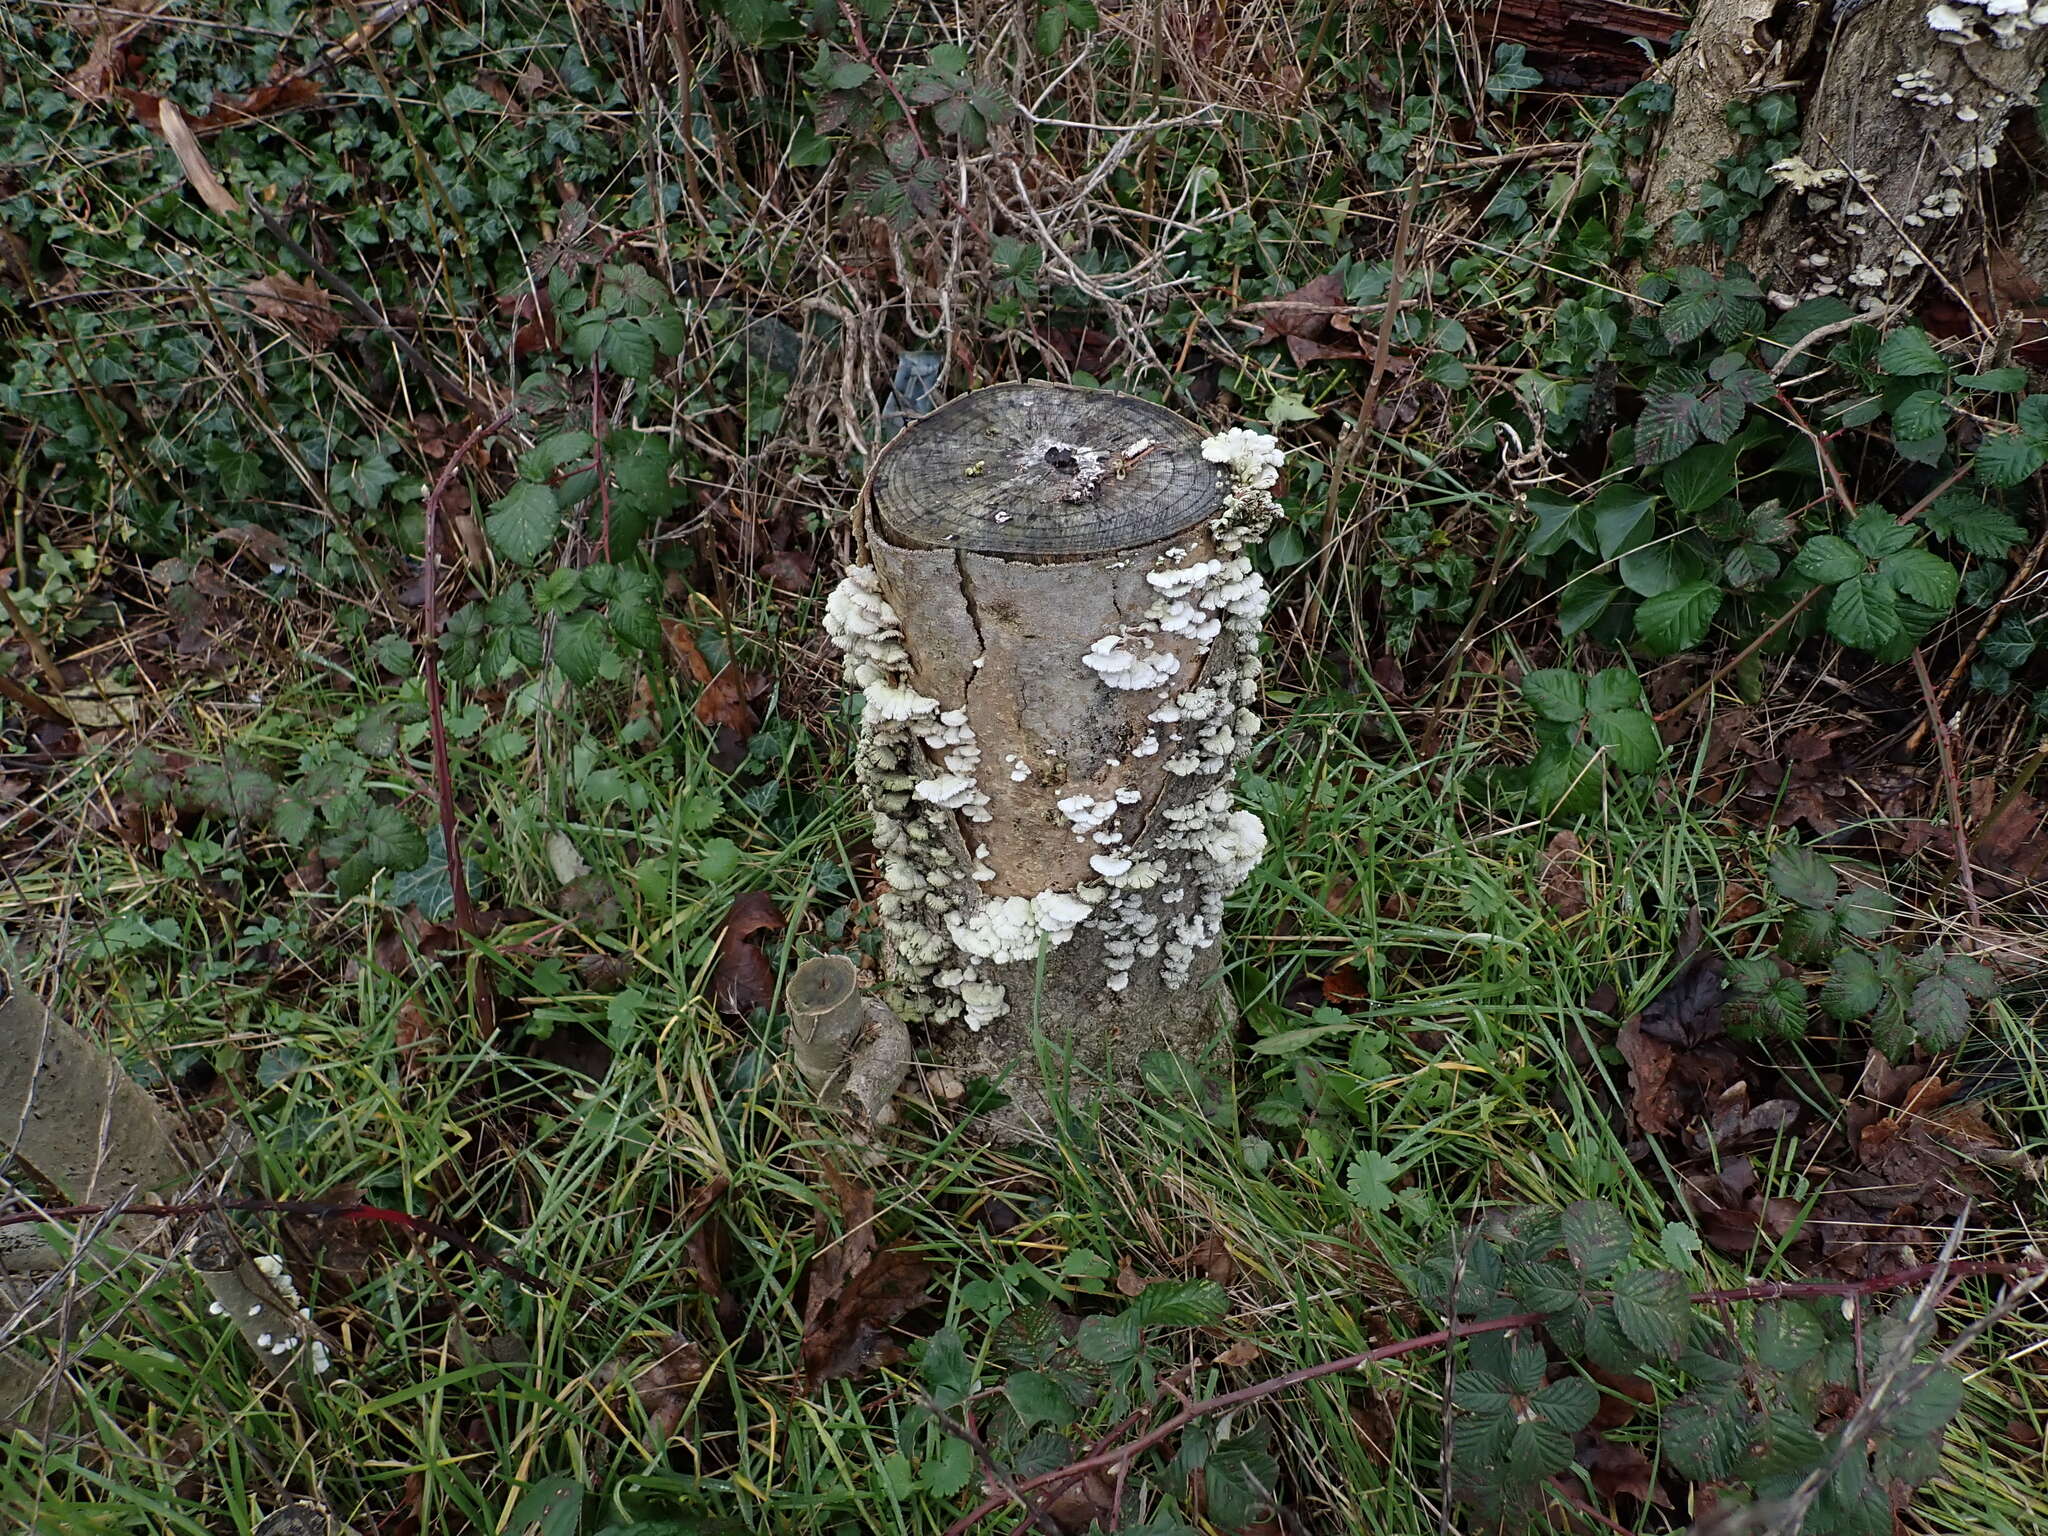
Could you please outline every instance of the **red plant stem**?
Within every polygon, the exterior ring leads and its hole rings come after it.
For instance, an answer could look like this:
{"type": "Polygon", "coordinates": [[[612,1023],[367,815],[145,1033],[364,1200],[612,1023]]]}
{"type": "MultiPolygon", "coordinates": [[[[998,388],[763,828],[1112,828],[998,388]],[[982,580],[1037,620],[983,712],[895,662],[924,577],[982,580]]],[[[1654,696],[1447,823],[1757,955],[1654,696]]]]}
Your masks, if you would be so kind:
{"type": "MultiPolygon", "coordinates": [[[[1449,1344],[1460,1338],[1538,1325],[1546,1320],[1546,1314],[1527,1313],[1476,1322],[1461,1323],[1353,1355],[1297,1369],[1195,1403],[1134,1440],[1014,1484],[1014,1492],[1020,1496],[1049,1485],[1070,1483],[1089,1473],[1120,1464],[1167,1440],[1196,1420],[1275,1395],[1313,1380],[1361,1368],[1366,1365],[1449,1344]]],[[[1690,1298],[1695,1304],[1876,1294],[1910,1287],[1942,1275],[1949,1282],[1980,1276],[2023,1276],[2041,1273],[2048,1260],[1930,1263],[1861,1281],[1827,1282],[1769,1282],[1738,1288],[1697,1292],[1690,1298]]],[[[944,1536],[961,1536],[1010,1500],[1007,1493],[989,1498],[948,1528],[944,1536]]]]}
{"type": "Polygon", "coordinates": [[[541,1290],[548,1287],[537,1277],[486,1249],[463,1234],[439,1222],[397,1210],[356,1203],[343,1204],[250,1197],[229,1197],[176,1205],[94,1204],[0,1212],[0,1227],[86,1218],[112,1213],[124,1217],[182,1218],[224,1212],[286,1215],[316,1220],[363,1221],[390,1225],[442,1242],[524,1284],[541,1290]]]}
{"type": "Polygon", "coordinates": [[[438,661],[441,632],[438,603],[438,548],[440,507],[449,486],[465,460],[478,444],[497,431],[514,413],[516,406],[508,406],[474,430],[451,455],[427,492],[423,507],[423,536],[422,673],[428,708],[434,784],[445,855],[449,867],[455,929],[467,936],[475,936],[476,922],[459,847],[454,793],[438,661]]]}

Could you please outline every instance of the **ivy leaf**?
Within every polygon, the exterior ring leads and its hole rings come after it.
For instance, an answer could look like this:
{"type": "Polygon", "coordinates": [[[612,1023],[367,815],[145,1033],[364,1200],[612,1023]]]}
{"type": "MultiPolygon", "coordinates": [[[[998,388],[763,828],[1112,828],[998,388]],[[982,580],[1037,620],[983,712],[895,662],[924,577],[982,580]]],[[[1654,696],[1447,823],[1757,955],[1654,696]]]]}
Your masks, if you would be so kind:
{"type": "Polygon", "coordinates": [[[498,500],[486,518],[486,531],[492,545],[503,558],[520,565],[532,564],[553,546],[561,522],[555,494],[546,486],[523,481],[498,500]]]}
{"type": "Polygon", "coordinates": [[[1591,736],[1597,744],[1606,748],[1611,759],[1623,770],[1634,773],[1653,773],[1663,760],[1664,746],[1651,716],[1642,710],[1628,709],[1594,714],[1591,718],[1591,736]]]}
{"type": "Polygon", "coordinates": [[[1691,1300],[1681,1277],[1667,1271],[1646,1270],[1620,1275],[1612,1283],[1614,1317],[1625,1337],[1639,1349],[1651,1355],[1671,1359],[1678,1354],[1691,1318],[1691,1300]]]}
{"type": "Polygon", "coordinates": [[[1888,584],[1876,575],[1867,573],[1850,577],[1836,586],[1829,604],[1826,622],[1828,632],[1844,643],[1866,650],[1875,650],[1898,638],[1904,629],[1894,596],[1888,584]]]}
{"type": "Polygon", "coordinates": [[[1884,997],[1884,985],[1867,953],[1856,949],[1843,949],[1836,953],[1830,963],[1830,976],[1819,992],[1821,1007],[1833,1018],[1843,1023],[1862,1018],[1875,1010],[1884,997]]]}
{"type": "Polygon", "coordinates": [[[1908,1017],[1921,1043],[1932,1051],[1947,1050],[1959,1044],[1967,1032],[1970,1010],[1969,998],[1963,987],[1950,976],[1938,974],[1924,979],[1915,987],[1908,1005],[1908,1017]]]}
{"type": "Polygon", "coordinates": [[[1807,847],[1787,847],[1773,854],[1769,860],[1768,873],[1773,888],[1781,897],[1802,907],[1821,908],[1832,904],[1839,890],[1840,879],[1833,865],[1815,850],[1807,847]]]}
{"type": "Polygon", "coordinates": [[[1794,569],[1812,581],[1826,585],[1836,585],[1863,571],[1867,565],[1863,555],[1845,540],[1833,535],[1818,535],[1807,542],[1794,558],[1794,569]]]}
{"type": "Polygon", "coordinates": [[[1960,574],[1954,566],[1926,549],[1906,549],[1886,556],[1880,561],[1879,572],[1899,594],[1928,607],[1944,613],[1952,607],[1960,586],[1960,574]]]}
{"type": "Polygon", "coordinates": [[[1638,606],[1636,614],[1637,633],[1647,647],[1659,654],[1668,655],[1695,646],[1703,640],[1723,598],[1722,590],[1712,582],[1693,582],[1647,599],[1638,606]]]}
{"type": "Polygon", "coordinates": [[[1925,331],[1917,327],[1902,327],[1886,337],[1879,347],[1875,359],[1877,367],[1888,375],[1906,377],[1948,374],[1948,364],[1932,343],[1925,331]]]}
{"type": "Polygon", "coordinates": [[[1523,678],[1521,686],[1524,697],[1541,718],[1560,723],[1576,723],[1587,710],[1586,683],[1570,669],[1550,668],[1530,673],[1523,678]]]}
{"type": "Polygon", "coordinates": [[[1566,1253],[1588,1280],[1596,1283],[1606,1280],[1626,1259],[1632,1247],[1633,1232],[1629,1221],[1618,1208],[1605,1200],[1580,1200],[1566,1207],[1559,1217],[1559,1231],[1566,1253]]]}

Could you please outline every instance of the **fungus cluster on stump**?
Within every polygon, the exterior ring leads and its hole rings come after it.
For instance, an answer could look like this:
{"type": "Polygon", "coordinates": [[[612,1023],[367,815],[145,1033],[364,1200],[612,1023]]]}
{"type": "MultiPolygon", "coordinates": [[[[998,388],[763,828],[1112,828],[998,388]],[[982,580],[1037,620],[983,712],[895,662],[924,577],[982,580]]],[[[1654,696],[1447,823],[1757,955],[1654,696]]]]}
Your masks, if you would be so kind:
{"type": "Polygon", "coordinates": [[[1272,522],[1280,453],[1270,436],[1238,430],[1210,438],[1171,411],[1132,396],[1051,385],[1000,385],[963,396],[907,429],[879,458],[857,514],[858,559],[828,601],[827,626],[864,701],[857,776],[871,813],[882,876],[889,1000],[934,1056],[960,1073],[1001,1082],[1014,1130],[1040,1124],[1051,1101],[1133,1075],[1145,1051],[1198,1055],[1228,1010],[1214,982],[1224,903],[1265,850],[1259,818],[1233,805],[1233,776],[1258,730],[1258,649],[1267,591],[1244,551],[1272,522]],[[1073,1075],[1041,1080],[1037,1041],[1043,1039],[1073,1075]]]}

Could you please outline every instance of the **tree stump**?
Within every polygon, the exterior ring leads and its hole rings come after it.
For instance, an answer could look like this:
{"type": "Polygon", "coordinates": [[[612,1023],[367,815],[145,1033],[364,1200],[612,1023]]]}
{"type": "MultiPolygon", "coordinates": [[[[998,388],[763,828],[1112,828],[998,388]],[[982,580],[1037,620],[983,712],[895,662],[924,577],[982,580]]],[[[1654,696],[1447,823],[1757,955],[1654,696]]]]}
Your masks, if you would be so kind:
{"type": "Polygon", "coordinates": [[[1014,383],[969,393],[910,426],[879,456],[857,513],[858,558],[828,602],[827,626],[864,701],[857,777],[873,818],[887,946],[885,988],[899,1015],[923,1035],[923,1051],[961,1074],[996,1080],[1012,1103],[1001,1129],[1015,1135],[1042,1129],[1051,1106],[1133,1078],[1144,1052],[1198,1055],[1230,1010],[1215,984],[1224,902],[1261,856],[1266,836],[1256,815],[1232,807],[1232,778],[1258,730],[1258,650],[1267,591],[1243,550],[1271,524],[1280,453],[1272,438],[1238,429],[1212,438],[1165,408],[1119,393],[1014,383]],[[1051,1082],[1040,1076],[1039,1036],[1064,1064],[1051,1082]]]}

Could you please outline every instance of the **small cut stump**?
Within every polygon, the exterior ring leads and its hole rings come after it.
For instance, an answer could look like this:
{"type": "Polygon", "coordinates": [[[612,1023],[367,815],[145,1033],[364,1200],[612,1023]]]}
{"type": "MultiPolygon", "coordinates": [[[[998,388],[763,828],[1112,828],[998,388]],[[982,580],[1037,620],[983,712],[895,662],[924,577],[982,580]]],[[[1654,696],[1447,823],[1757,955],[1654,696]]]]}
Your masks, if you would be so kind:
{"type": "Polygon", "coordinates": [[[828,602],[827,626],[864,701],[857,777],[873,817],[887,944],[885,991],[925,1050],[963,1077],[988,1077],[1011,1099],[1008,1133],[1042,1130],[1050,1108],[1134,1077],[1145,1052],[1199,1056],[1230,1011],[1216,980],[1225,901],[1265,851],[1260,819],[1233,805],[1233,776],[1258,730],[1258,649],[1268,594],[1243,549],[1271,524],[1280,453],[1272,438],[1238,429],[1212,438],[1166,408],[1120,393],[1015,383],[969,393],[910,426],[879,457],[856,516],[859,557],[828,602]]]}

